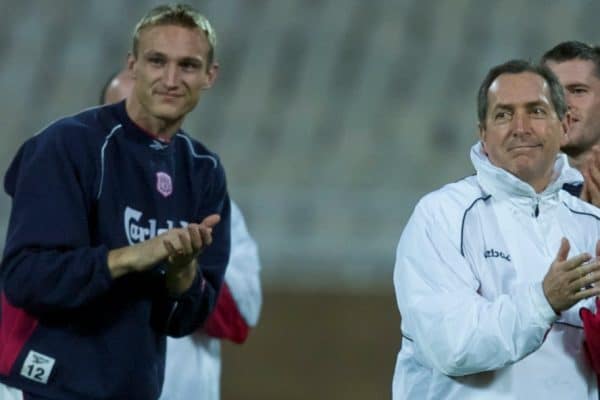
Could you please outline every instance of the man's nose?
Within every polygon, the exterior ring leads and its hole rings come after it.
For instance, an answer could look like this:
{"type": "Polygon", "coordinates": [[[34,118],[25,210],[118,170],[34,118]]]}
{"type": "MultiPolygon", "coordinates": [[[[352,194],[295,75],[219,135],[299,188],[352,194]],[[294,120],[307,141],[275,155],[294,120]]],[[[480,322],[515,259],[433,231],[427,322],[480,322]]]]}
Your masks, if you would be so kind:
{"type": "Polygon", "coordinates": [[[172,64],[169,64],[165,67],[163,75],[163,80],[166,86],[169,87],[173,87],[177,85],[179,77],[179,72],[177,66],[172,64]]]}
{"type": "Polygon", "coordinates": [[[512,130],[513,134],[526,133],[530,132],[531,124],[530,118],[527,112],[516,112],[513,119],[512,124],[512,130]]]}

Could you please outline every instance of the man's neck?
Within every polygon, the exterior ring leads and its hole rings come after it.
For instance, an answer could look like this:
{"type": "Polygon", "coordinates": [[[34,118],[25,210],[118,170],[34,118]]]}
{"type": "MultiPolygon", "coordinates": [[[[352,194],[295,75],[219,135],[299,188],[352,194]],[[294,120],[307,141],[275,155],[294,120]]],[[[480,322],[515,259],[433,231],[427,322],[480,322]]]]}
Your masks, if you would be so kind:
{"type": "Polygon", "coordinates": [[[570,156],[568,157],[570,166],[580,171],[582,171],[582,169],[589,158],[591,153],[590,151],[587,151],[580,153],[575,156],[570,156]]]}
{"type": "Polygon", "coordinates": [[[549,185],[552,181],[552,171],[550,171],[550,174],[538,180],[528,182],[538,194],[543,192],[549,185]]]}
{"type": "Polygon", "coordinates": [[[172,138],[182,125],[183,119],[171,121],[158,118],[150,114],[139,102],[135,101],[130,97],[126,101],[126,111],[130,119],[139,127],[153,136],[165,141],[169,141],[172,138]]]}

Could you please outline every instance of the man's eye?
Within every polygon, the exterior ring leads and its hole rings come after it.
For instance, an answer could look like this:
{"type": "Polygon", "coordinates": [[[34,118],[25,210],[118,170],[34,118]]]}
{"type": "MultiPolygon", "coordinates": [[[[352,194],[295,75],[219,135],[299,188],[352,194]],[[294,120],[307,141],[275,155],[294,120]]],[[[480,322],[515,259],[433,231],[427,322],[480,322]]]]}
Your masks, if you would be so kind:
{"type": "Polygon", "coordinates": [[[153,65],[159,66],[164,64],[164,60],[162,58],[158,57],[150,57],[148,60],[149,63],[153,65]]]}
{"type": "Polygon", "coordinates": [[[532,111],[533,114],[537,116],[545,116],[547,113],[545,109],[541,107],[534,107],[532,111]]]}
{"type": "Polygon", "coordinates": [[[494,119],[497,120],[501,121],[502,120],[506,120],[510,118],[510,116],[509,112],[505,111],[499,111],[494,115],[494,119]]]}
{"type": "Polygon", "coordinates": [[[186,71],[194,71],[200,68],[200,66],[196,63],[189,62],[185,62],[181,64],[181,68],[186,71]]]}

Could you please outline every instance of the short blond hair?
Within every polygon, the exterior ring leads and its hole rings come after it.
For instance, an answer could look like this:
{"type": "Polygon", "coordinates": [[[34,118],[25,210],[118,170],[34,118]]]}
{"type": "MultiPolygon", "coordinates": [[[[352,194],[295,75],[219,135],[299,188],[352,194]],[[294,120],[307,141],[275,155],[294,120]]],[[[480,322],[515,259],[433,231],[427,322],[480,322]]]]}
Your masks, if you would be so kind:
{"type": "Polygon", "coordinates": [[[166,5],[160,5],[152,9],[144,16],[140,20],[136,25],[134,30],[133,37],[132,54],[137,58],[137,54],[140,32],[149,27],[164,25],[175,25],[193,29],[199,29],[205,33],[210,47],[207,57],[207,68],[212,65],[214,60],[217,41],[216,34],[212,26],[207,18],[192,7],[185,4],[170,4],[166,5]]]}

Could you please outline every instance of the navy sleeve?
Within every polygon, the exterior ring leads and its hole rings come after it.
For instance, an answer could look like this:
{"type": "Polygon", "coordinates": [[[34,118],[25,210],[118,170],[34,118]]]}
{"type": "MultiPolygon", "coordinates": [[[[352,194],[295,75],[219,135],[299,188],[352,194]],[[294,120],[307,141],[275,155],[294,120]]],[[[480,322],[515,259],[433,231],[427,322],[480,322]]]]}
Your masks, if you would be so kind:
{"type": "Polygon", "coordinates": [[[53,313],[78,309],[108,289],[112,282],[107,264],[108,249],[103,246],[94,247],[90,245],[89,210],[92,206],[86,188],[94,161],[88,160],[86,165],[81,165],[84,144],[78,138],[86,135],[76,126],[59,122],[52,125],[43,132],[26,142],[16,156],[5,177],[5,189],[13,199],[6,244],[0,272],[4,292],[10,303],[33,314],[53,313]]]}
{"type": "Polygon", "coordinates": [[[222,218],[213,230],[213,243],[199,256],[197,277],[191,288],[177,299],[169,298],[156,308],[162,320],[166,321],[165,331],[168,335],[177,337],[189,334],[201,326],[215,307],[229,259],[230,247],[230,202],[227,191],[224,169],[220,164],[215,169],[211,185],[205,193],[206,198],[198,212],[198,218],[196,222],[200,222],[209,215],[217,212],[222,218]]]}

